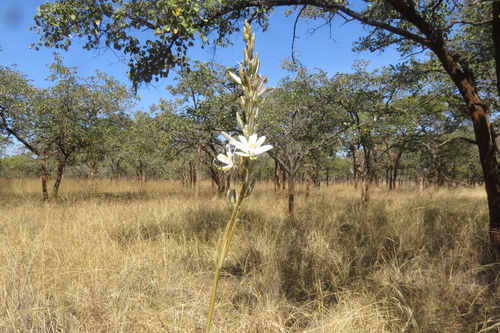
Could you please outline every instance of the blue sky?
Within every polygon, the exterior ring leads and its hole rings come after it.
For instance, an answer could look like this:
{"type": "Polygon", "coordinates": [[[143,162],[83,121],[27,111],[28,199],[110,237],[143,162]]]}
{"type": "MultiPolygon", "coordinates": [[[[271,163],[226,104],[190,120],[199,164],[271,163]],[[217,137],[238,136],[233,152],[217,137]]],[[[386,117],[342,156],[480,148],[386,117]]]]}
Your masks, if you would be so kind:
{"type": "MultiPolygon", "coordinates": [[[[93,75],[95,70],[108,73],[120,81],[130,86],[126,73],[128,69],[126,65],[120,62],[115,54],[110,51],[99,53],[83,50],[75,42],[68,52],[46,48],[37,51],[27,47],[37,41],[37,34],[27,29],[33,25],[33,17],[36,13],[37,7],[45,2],[44,0],[0,0],[0,65],[7,66],[17,65],[17,69],[28,76],[37,87],[44,87],[50,84],[44,80],[48,74],[48,65],[53,62],[53,52],[58,51],[64,58],[65,65],[78,67],[78,76],[85,77],[93,75]]],[[[297,34],[299,38],[295,40],[295,51],[301,63],[310,69],[320,68],[331,74],[351,71],[351,67],[356,60],[370,60],[370,70],[402,61],[396,51],[388,51],[374,54],[367,52],[358,54],[351,51],[352,45],[364,33],[363,28],[355,22],[335,27],[331,30],[324,28],[312,35],[308,34],[307,30],[316,26],[318,22],[300,24],[297,34]]],[[[294,17],[285,17],[280,9],[273,14],[268,31],[264,32],[257,30],[256,49],[261,60],[261,74],[269,77],[270,85],[274,85],[287,73],[280,68],[281,60],[291,56],[294,17]]],[[[243,43],[240,36],[235,36],[235,45],[224,49],[219,48],[215,54],[208,50],[196,49],[190,50],[189,55],[192,59],[204,61],[213,61],[226,66],[233,66],[242,59],[243,43]]],[[[170,98],[164,88],[173,81],[169,78],[141,89],[137,92],[141,99],[137,106],[147,112],[150,105],[157,103],[160,97],[170,98]]]]}

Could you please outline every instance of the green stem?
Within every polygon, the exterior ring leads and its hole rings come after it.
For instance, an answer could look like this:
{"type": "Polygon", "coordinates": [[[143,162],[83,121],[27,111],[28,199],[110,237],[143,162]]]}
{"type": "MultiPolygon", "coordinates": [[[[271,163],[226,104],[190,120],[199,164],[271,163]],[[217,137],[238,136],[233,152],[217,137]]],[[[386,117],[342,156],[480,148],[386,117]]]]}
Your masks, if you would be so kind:
{"type": "Polygon", "coordinates": [[[221,269],[224,261],[228,252],[231,241],[242,213],[240,208],[246,192],[249,182],[249,173],[247,170],[246,176],[241,188],[230,219],[226,227],[223,237],[222,242],[222,246],[219,258],[216,267],[214,279],[212,284],[212,288],[210,301],[207,321],[205,333],[209,333],[213,316],[214,310],[215,300],[218,283],[221,269]]]}

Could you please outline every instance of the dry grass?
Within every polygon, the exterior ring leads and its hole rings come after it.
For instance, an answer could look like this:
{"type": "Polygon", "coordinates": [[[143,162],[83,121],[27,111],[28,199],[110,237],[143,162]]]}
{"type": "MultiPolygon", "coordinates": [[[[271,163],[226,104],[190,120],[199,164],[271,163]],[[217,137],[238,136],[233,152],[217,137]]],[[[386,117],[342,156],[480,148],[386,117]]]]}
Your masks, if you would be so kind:
{"type": "MultiPolygon", "coordinates": [[[[389,192],[382,187],[374,188],[371,204],[361,207],[359,195],[350,186],[314,187],[310,201],[304,202],[300,188],[295,219],[286,217],[286,197],[274,192],[271,185],[260,184],[246,203],[244,221],[237,230],[220,283],[213,328],[213,332],[480,332],[497,332],[500,325],[499,268],[487,250],[487,210],[483,189],[429,190],[421,194],[410,188],[389,192]]],[[[149,182],[141,193],[135,182],[79,181],[65,179],[58,202],[41,203],[38,182],[30,180],[0,180],[0,332],[200,332],[204,327],[219,241],[230,213],[225,197],[217,197],[208,183],[202,189],[202,201],[192,202],[192,190],[173,182],[149,182]]]]}

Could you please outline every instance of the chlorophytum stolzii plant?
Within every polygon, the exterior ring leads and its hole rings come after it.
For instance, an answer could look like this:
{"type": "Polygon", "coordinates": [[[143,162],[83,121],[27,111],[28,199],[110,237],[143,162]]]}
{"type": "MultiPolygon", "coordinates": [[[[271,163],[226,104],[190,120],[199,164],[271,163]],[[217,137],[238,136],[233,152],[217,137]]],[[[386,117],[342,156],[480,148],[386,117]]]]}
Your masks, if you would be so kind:
{"type": "Polygon", "coordinates": [[[256,181],[252,176],[253,167],[259,155],[271,149],[272,145],[263,145],[266,138],[257,134],[258,125],[257,121],[259,110],[259,105],[264,101],[265,96],[274,89],[266,86],[268,78],[259,76],[260,63],[257,52],[254,54],[255,37],[249,24],[245,22],[243,37],[246,46],[242,63],[239,69],[239,76],[229,72],[232,79],[242,88],[243,94],[240,98],[241,109],[236,114],[238,126],[242,134],[236,139],[224,132],[221,133],[228,141],[225,154],[218,154],[217,161],[221,170],[229,170],[233,169],[237,171],[239,189],[228,189],[227,196],[233,207],[232,215],[226,227],[222,240],[220,254],[217,264],[213,282],[206,329],[209,333],[213,316],[216,292],[221,269],[229,249],[232,238],[242,214],[241,206],[244,199],[252,193],[256,181]]]}

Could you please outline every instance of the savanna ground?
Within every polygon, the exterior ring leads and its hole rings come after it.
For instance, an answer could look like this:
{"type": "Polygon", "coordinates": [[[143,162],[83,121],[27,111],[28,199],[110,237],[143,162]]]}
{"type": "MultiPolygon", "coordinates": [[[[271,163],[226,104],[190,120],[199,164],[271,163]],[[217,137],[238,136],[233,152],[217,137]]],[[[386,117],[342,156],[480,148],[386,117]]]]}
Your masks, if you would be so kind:
{"type": "MultiPolygon", "coordinates": [[[[384,186],[374,188],[369,206],[361,206],[359,193],[346,185],[313,187],[311,199],[306,202],[299,186],[296,217],[286,216],[286,199],[282,193],[274,192],[272,184],[260,183],[245,203],[243,222],[238,226],[219,286],[213,326],[213,332],[485,332],[499,332],[500,322],[499,266],[487,250],[487,208],[483,189],[429,189],[420,194],[413,188],[403,188],[388,192],[384,186]]],[[[200,202],[193,202],[193,189],[174,182],[147,182],[142,192],[134,181],[81,181],[65,179],[59,201],[41,202],[38,180],[0,180],[0,332],[201,332],[204,328],[220,238],[230,214],[227,198],[215,195],[209,183],[203,184],[200,202]]]]}

